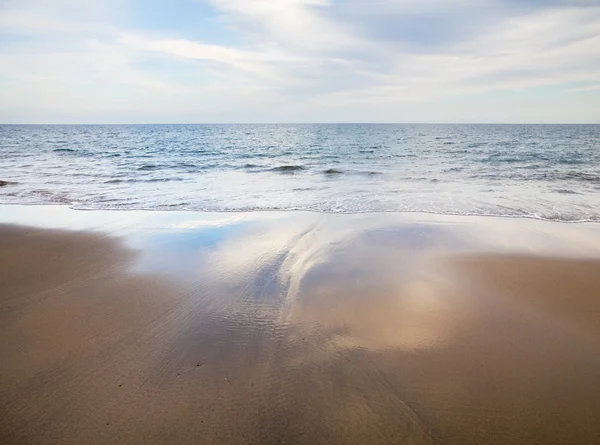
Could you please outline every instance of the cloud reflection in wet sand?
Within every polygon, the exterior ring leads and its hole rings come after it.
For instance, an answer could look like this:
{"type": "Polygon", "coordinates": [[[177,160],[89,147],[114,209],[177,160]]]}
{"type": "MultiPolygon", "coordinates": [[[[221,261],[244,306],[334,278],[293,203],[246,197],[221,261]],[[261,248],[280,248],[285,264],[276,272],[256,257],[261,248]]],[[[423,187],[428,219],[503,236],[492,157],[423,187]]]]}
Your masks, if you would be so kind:
{"type": "MultiPolygon", "coordinates": [[[[518,314],[503,304],[494,306],[467,282],[458,280],[439,258],[477,248],[474,236],[459,226],[373,218],[351,218],[305,215],[299,218],[284,216],[267,221],[245,220],[226,225],[165,234],[184,241],[159,243],[171,249],[181,246],[168,260],[166,272],[203,282],[196,290],[202,299],[191,298],[194,316],[179,326],[173,349],[186,345],[186,353],[200,350],[213,371],[237,380],[254,382],[250,393],[238,387],[234,400],[229,400],[248,422],[262,425],[257,437],[267,441],[276,437],[298,442],[351,442],[407,440],[410,444],[442,440],[446,443],[525,443],[541,436],[548,444],[576,433],[585,441],[598,431],[590,427],[593,417],[583,415],[577,419],[585,428],[569,427],[559,422],[536,431],[535,417],[541,408],[553,419],[572,419],[579,411],[593,408],[594,402],[577,396],[579,389],[592,384],[590,372],[580,375],[577,390],[565,397],[563,406],[539,407],[534,397],[552,398],[557,376],[568,376],[565,365],[556,365],[552,373],[535,374],[540,358],[531,348],[544,348],[551,359],[600,370],[600,359],[581,341],[575,349],[565,347],[573,339],[566,333],[549,331],[547,326],[518,314]],[[561,337],[560,347],[547,348],[548,335],[561,337]],[[512,346],[526,335],[528,343],[514,350],[512,346]]],[[[150,248],[145,258],[147,271],[161,270],[150,263],[165,257],[150,248]]],[[[231,419],[226,414],[220,418],[224,429],[231,419]]]]}

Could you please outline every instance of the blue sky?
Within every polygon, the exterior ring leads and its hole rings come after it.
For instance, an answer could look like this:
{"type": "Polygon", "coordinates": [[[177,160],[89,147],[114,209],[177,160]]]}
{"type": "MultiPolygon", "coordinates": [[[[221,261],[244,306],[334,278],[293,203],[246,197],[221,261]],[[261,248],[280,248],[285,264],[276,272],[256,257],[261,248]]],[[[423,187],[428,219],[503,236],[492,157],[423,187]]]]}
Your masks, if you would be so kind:
{"type": "Polygon", "coordinates": [[[0,0],[0,123],[310,122],[600,122],[600,0],[183,0],[105,0],[98,2],[79,0],[0,0]]]}

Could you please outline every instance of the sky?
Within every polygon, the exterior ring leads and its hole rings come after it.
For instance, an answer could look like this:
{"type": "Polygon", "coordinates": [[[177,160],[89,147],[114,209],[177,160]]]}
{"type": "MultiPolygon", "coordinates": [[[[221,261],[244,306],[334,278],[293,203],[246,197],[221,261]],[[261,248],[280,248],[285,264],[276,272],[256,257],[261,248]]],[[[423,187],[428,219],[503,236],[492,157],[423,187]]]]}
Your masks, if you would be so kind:
{"type": "Polygon", "coordinates": [[[471,122],[600,123],[600,0],[101,0],[0,0],[0,123],[164,123],[295,122],[471,122]]]}

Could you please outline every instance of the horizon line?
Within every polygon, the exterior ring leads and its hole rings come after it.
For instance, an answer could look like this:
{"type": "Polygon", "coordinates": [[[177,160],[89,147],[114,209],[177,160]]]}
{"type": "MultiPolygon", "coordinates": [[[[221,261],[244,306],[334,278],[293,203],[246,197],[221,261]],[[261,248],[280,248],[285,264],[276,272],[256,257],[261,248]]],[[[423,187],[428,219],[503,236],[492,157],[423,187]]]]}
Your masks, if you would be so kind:
{"type": "Polygon", "coordinates": [[[116,123],[112,122],[50,123],[0,123],[0,126],[38,126],[42,125],[51,126],[55,126],[66,125],[70,126],[85,125],[121,125],[125,126],[142,125],[244,125],[600,125],[600,121],[596,122],[492,122],[445,122],[441,121],[439,122],[137,122],[133,123],[129,122],[116,123]]]}

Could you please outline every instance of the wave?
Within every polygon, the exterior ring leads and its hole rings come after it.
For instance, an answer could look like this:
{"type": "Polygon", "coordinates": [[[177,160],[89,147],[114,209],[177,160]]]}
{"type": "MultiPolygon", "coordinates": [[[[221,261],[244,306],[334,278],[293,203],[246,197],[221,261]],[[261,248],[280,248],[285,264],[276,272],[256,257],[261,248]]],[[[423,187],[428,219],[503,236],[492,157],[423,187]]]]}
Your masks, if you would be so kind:
{"type": "Polygon", "coordinates": [[[183,178],[175,177],[173,178],[155,178],[142,181],[145,182],[162,182],[177,181],[181,181],[185,180],[183,178]]]}
{"type": "Polygon", "coordinates": [[[584,182],[599,183],[600,185],[600,176],[582,172],[570,172],[564,175],[564,179],[570,180],[574,180],[584,182]]]}
{"type": "Polygon", "coordinates": [[[418,156],[417,154],[411,153],[405,153],[403,154],[395,154],[391,155],[392,157],[399,158],[417,158],[418,156]]]}
{"type": "Polygon", "coordinates": [[[159,207],[157,208],[164,209],[174,208],[187,206],[191,203],[183,202],[181,203],[165,204],[158,206],[159,207]]]}
{"type": "Polygon", "coordinates": [[[557,182],[572,181],[596,184],[600,184],[600,176],[588,173],[580,172],[571,172],[561,173],[559,172],[531,174],[512,173],[508,171],[499,171],[496,173],[487,173],[470,175],[468,179],[503,180],[509,179],[513,180],[535,182],[535,181],[544,182],[557,182]]]}
{"type": "Polygon", "coordinates": [[[568,165],[582,165],[588,163],[584,160],[580,159],[570,159],[562,158],[564,159],[559,159],[558,162],[559,164],[568,165]]]}
{"type": "Polygon", "coordinates": [[[276,167],[270,169],[270,171],[285,173],[292,173],[298,171],[305,170],[305,167],[301,165],[284,165],[276,167]]]}
{"type": "Polygon", "coordinates": [[[33,197],[37,198],[42,199],[44,203],[61,204],[72,204],[72,199],[64,192],[57,191],[59,192],[52,191],[45,189],[36,189],[23,193],[22,196],[29,197],[33,197]]]}
{"type": "Polygon", "coordinates": [[[581,193],[572,190],[566,189],[557,189],[553,190],[557,193],[562,194],[569,194],[580,195],[581,193]]]}
{"type": "Polygon", "coordinates": [[[97,155],[96,153],[84,150],[79,150],[67,148],[57,148],[52,151],[58,154],[69,155],[73,155],[79,157],[92,157],[97,155]]]}
{"type": "Polygon", "coordinates": [[[195,164],[182,162],[182,163],[177,164],[177,167],[184,168],[195,168],[199,167],[195,164]]]}
{"type": "Polygon", "coordinates": [[[16,182],[0,180],[0,187],[4,187],[6,186],[19,184],[16,182]]]}
{"type": "Polygon", "coordinates": [[[558,213],[539,213],[507,208],[502,211],[460,211],[440,211],[424,209],[381,209],[373,210],[316,208],[309,206],[287,207],[260,207],[248,206],[223,208],[210,206],[195,206],[187,204],[162,204],[147,206],[129,206],[125,208],[121,205],[97,206],[101,203],[71,205],[75,210],[113,210],[117,211],[138,210],[152,211],[178,207],[182,205],[186,205],[186,209],[180,209],[187,212],[229,213],[248,212],[292,212],[297,211],[327,214],[385,214],[389,213],[398,214],[427,214],[445,216],[484,217],[520,219],[533,219],[558,223],[600,223],[600,216],[596,216],[558,213]]]}
{"type": "Polygon", "coordinates": [[[114,179],[103,182],[106,184],[110,184],[131,183],[144,183],[161,182],[178,181],[182,181],[185,179],[177,177],[171,178],[162,178],[140,179],[114,179]]]}
{"type": "Polygon", "coordinates": [[[509,164],[518,163],[530,162],[531,159],[520,157],[502,157],[499,155],[492,155],[480,161],[489,164],[496,164],[505,163],[509,164]]]}
{"type": "MultiPolygon", "coordinates": [[[[110,210],[117,211],[140,210],[164,210],[202,212],[217,212],[221,213],[234,212],[267,212],[276,211],[280,212],[297,211],[313,212],[327,214],[374,214],[381,213],[412,214],[416,213],[455,216],[461,216],[535,219],[560,223],[595,223],[600,224],[600,215],[592,212],[583,211],[567,211],[522,209],[498,205],[493,208],[461,210],[455,209],[435,209],[418,206],[411,208],[403,207],[385,208],[367,208],[339,206],[334,202],[325,202],[320,204],[306,205],[260,206],[246,205],[239,205],[227,206],[222,204],[202,203],[194,203],[189,201],[161,202],[152,203],[135,200],[123,201],[117,198],[90,200],[74,199],[65,193],[37,189],[24,194],[14,195],[0,195],[21,198],[17,203],[12,197],[7,200],[0,198],[0,204],[41,205],[67,205],[76,210],[110,210]]],[[[314,188],[301,188],[294,191],[310,191],[314,188]]]]}
{"type": "Polygon", "coordinates": [[[247,153],[239,155],[235,157],[242,159],[266,158],[272,158],[276,155],[269,153],[247,153]]]}
{"type": "Polygon", "coordinates": [[[164,169],[176,168],[191,169],[198,169],[207,168],[207,166],[199,166],[195,164],[182,162],[172,165],[166,165],[146,164],[141,166],[136,170],[141,171],[154,171],[164,169]]]}
{"type": "Polygon", "coordinates": [[[155,165],[149,164],[148,165],[144,165],[138,168],[137,170],[140,171],[153,171],[161,168],[163,167],[155,165]]]}

